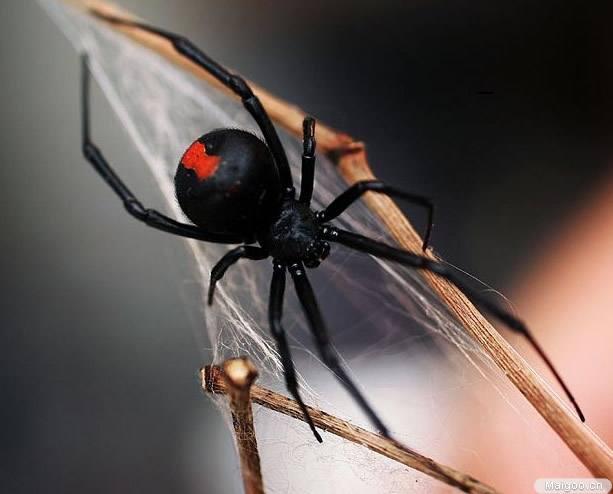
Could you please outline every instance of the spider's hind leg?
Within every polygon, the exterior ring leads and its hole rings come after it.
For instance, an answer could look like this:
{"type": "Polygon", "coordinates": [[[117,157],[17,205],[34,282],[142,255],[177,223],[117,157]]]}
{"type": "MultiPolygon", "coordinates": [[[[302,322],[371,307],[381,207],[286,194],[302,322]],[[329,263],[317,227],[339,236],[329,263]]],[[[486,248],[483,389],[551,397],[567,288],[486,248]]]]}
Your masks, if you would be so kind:
{"type": "Polygon", "coordinates": [[[220,259],[212,269],[211,274],[208,295],[208,305],[212,305],[214,297],[215,288],[218,281],[222,279],[228,269],[242,258],[253,260],[262,260],[268,257],[268,252],[262,248],[254,246],[243,245],[229,251],[220,259]]]}
{"type": "Polygon", "coordinates": [[[82,54],[81,59],[82,150],[84,156],[94,169],[109,186],[123,203],[129,214],[150,227],[176,235],[206,241],[221,243],[239,243],[243,238],[232,235],[207,233],[194,225],[179,222],[153,209],[146,208],[128,187],[110,165],[99,148],[94,143],[91,137],[90,110],[90,73],[87,54],[82,54]]]}
{"type": "Polygon", "coordinates": [[[247,82],[240,76],[229,71],[202,51],[189,40],[182,36],[141,22],[105,14],[92,7],[91,11],[93,15],[110,23],[123,26],[133,27],[156,35],[170,42],[177,52],[206,71],[240,98],[245,108],[252,116],[258,125],[273,156],[280,178],[282,185],[287,193],[293,193],[293,188],[291,172],[285,151],[282,145],[275,128],[267,112],[247,82]]]}

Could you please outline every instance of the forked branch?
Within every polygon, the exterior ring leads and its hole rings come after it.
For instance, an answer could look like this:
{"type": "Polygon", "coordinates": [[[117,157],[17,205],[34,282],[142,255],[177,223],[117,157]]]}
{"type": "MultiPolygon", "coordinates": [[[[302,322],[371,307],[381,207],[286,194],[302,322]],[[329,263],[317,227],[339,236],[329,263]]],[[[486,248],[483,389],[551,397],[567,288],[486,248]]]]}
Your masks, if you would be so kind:
{"type": "MultiPolygon", "coordinates": [[[[479,494],[492,494],[497,492],[491,487],[462,472],[441,464],[406,447],[397,442],[366,430],[325,412],[312,407],[307,407],[310,415],[317,427],[353,443],[367,448],[372,451],[443,482],[464,492],[479,494]]],[[[304,415],[299,406],[295,401],[280,394],[256,385],[251,385],[250,395],[253,402],[266,408],[301,421],[305,420],[304,415]]],[[[237,362],[243,362],[247,369],[254,366],[245,359],[233,359],[224,363],[223,368],[218,366],[208,366],[201,370],[201,385],[206,392],[217,394],[231,394],[235,392],[228,386],[226,373],[237,362]]],[[[234,427],[243,430],[253,421],[247,417],[247,424],[238,424],[234,423],[234,427]]],[[[233,421],[237,417],[233,411],[233,421]]]]}
{"type": "Polygon", "coordinates": [[[264,494],[263,480],[261,473],[260,461],[253,419],[250,394],[252,390],[252,386],[258,375],[255,367],[246,357],[227,360],[223,365],[223,370],[218,367],[218,375],[220,383],[230,398],[230,406],[235,437],[239,454],[245,494],[264,494]]]}

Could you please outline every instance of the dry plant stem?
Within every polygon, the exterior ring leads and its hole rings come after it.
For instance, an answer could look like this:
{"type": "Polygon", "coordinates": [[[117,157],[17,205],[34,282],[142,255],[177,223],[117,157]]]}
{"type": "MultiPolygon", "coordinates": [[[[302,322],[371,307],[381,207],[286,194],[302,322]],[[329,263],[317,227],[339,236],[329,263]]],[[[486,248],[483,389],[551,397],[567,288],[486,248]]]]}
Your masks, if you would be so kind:
{"type": "MultiPolygon", "coordinates": [[[[205,80],[234,99],[236,95],[230,91],[209,74],[188,60],[179,56],[169,42],[155,35],[133,27],[121,26],[108,24],[115,30],[125,34],[132,39],[158,53],[197,77],[205,80]]],[[[251,87],[258,96],[273,121],[280,123],[284,126],[293,134],[302,136],[302,124],[305,114],[301,109],[274,96],[254,83],[250,82],[251,87]]],[[[324,126],[319,126],[316,130],[318,150],[325,152],[360,148],[361,144],[357,143],[349,136],[324,126]]],[[[65,2],[78,8],[93,10],[108,15],[113,15],[129,19],[138,19],[131,13],[103,0],[65,0],[65,2]]]]}
{"type": "MultiPolygon", "coordinates": [[[[535,408],[584,465],[597,477],[613,478],[613,453],[588,426],[581,423],[564,403],[499,334],[457,288],[448,282],[428,273],[424,273],[425,278],[451,309],[468,332],[490,356],[497,365],[535,408]]],[[[368,163],[364,145],[348,136],[319,123],[316,130],[319,149],[337,158],[340,173],[349,184],[365,179],[373,179],[374,175],[368,163]]],[[[413,252],[420,253],[421,240],[414,229],[393,201],[386,197],[369,193],[365,198],[367,205],[387,227],[399,245],[413,252]]],[[[113,29],[122,32],[135,41],[151,49],[200,78],[219,86],[210,75],[178,55],[168,42],[136,28],[110,25],[113,29]]],[[[253,84],[255,91],[276,124],[283,127],[296,136],[301,136],[302,121],[306,113],[253,84]]],[[[105,13],[133,17],[130,13],[118,9],[101,0],[71,0],[82,7],[87,5],[105,13]]]]}
{"type": "MultiPolygon", "coordinates": [[[[433,460],[407,448],[399,443],[376,434],[351,424],[339,418],[317,409],[311,407],[307,407],[315,425],[319,428],[352,442],[443,482],[464,492],[484,494],[492,494],[497,492],[492,488],[468,475],[438,463],[433,460]]],[[[293,400],[282,395],[254,384],[251,388],[251,400],[256,403],[273,411],[304,421],[304,416],[298,404],[293,400]]],[[[204,390],[210,393],[219,394],[227,394],[232,392],[227,385],[226,362],[222,368],[217,366],[208,366],[201,371],[201,383],[204,390]]]]}
{"type": "MultiPolygon", "coordinates": [[[[587,425],[582,423],[560,398],[491,325],[466,297],[463,293],[452,284],[428,272],[422,274],[434,290],[451,309],[463,326],[489,355],[497,365],[543,417],[551,427],[595,477],[613,478],[613,454],[610,449],[587,425]]],[[[422,243],[421,238],[394,202],[388,198],[380,195],[369,194],[365,199],[368,206],[382,221],[400,245],[413,252],[419,253],[422,243]]],[[[366,160],[366,154],[364,150],[355,153],[345,154],[339,158],[340,173],[350,182],[375,178],[366,160]]],[[[434,258],[433,252],[428,252],[428,256],[434,258]]]]}
{"type": "Polygon", "coordinates": [[[234,430],[239,454],[245,494],[263,494],[264,492],[256,435],[254,426],[250,395],[251,387],[258,375],[257,371],[250,361],[243,358],[226,360],[223,366],[224,385],[230,398],[230,405],[234,430]]]}

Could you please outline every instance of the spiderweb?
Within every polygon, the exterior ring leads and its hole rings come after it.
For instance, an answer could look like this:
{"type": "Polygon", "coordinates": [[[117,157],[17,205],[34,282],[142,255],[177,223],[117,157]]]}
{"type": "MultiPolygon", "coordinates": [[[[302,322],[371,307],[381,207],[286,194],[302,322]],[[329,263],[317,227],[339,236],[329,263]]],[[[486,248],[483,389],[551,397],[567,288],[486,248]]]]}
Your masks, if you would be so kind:
{"type": "MultiPolygon", "coordinates": [[[[501,406],[515,410],[513,423],[504,425],[528,431],[517,437],[524,441],[538,428],[522,417],[531,411],[511,386],[494,371],[492,362],[448,314],[414,271],[334,246],[332,254],[319,268],[308,272],[335,342],[357,382],[396,436],[415,449],[458,468],[466,455],[487,463],[477,447],[468,445],[465,424],[455,412],[462,408],[469,416],[477,410],[483,423],[495,421],[494,409],[501,406]],[[474,389],[485,383],[488,390],[485,397],[474,389]]],[[[173,179],[178,159],[190,143],[203,133],[221,127],[246,129],[260,136],[259,131],[241,104],[90,18],[53,0],[39,0],[77,49],[88,53],[93,74],[144,160],[159,187],[171,216],[186,221],[174,196],[173,179]]],[[[256,422],[266,485],[269,492],[407,492],[407,487],[416,492],[446,491],[447,487],[423,475],[327,434],[322,445],[317,445],[304,424],[256,408],[256,422]]],[[[255,362],[261,375],[258,383],[283,392],[284,388],[280,362],[269,334],[267,316],[271,263],[243,261],[231,269],[219,285],[214,306],[205,308],[205,291],[212,265],[228,250],[228,246],[185,240],[196,267],[194,281],[202,284],[202,327],[206,329],[215,362],[245,354],[255,362]]],[[[313,404],[368,428],[367,421],[313,352],[310,338],[288,279],[284,319],[306,399],[313,404]]],[[[347,187],[325,155],[317,155],[314,208],[322,208],[347,187]]],[[[340,227],[393,243],[377,219],[363,204],[356,204],[337,221],[340,227]]],[[[298,185],[301,142],[279,130],[298,185]]],[[[552,464],[556,465],[562,460],[548,452],[552,464]]]]}

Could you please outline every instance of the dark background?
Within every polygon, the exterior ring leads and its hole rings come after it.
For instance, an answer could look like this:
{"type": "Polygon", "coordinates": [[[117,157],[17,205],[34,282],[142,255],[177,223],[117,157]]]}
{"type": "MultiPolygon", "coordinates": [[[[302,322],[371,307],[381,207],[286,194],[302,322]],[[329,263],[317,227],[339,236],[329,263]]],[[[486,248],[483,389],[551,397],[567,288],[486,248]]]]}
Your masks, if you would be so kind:
{"type": "MultiPolygon", "coordinates": [[[[610,170],[613,72],[611,1],[574,2],[407,1],[347,2],[229,2],[134,0],[121,3],[152,22],[188,35],[218,59],[333,126],[367,141],[375,174],[388,182],[431,196],[438,205],[433,245],[447,258],[500,289],[510,288],[564,218],[588,197],[593,186],[610,170]]],[[[34,1],[6,0],[0,6],[0,55],[2,63],[1,214],[0,271],[2,279],[0,353],[0,490],[7,493],[54,492],[233,492],[238,488],[229,435],[213,406],[198,393],[195,370],[208,359],[194,335],[201,333],[196,310],[184,301],[195,300],[189,280],[190,265],[180,241],[145,229],[132,221],[80,157],[78,130],[78,59],[72,48],[34,1]],[[218,454],[205,454],[211,446],[218,454]]],[[[141,159],[100,97],[96,105],[97,139],[113,162],[141,159]]],[[[149,177],[137,175],[134,167],[125,172],[126,179],[153,207],[163,204],[149,177]]]]}

